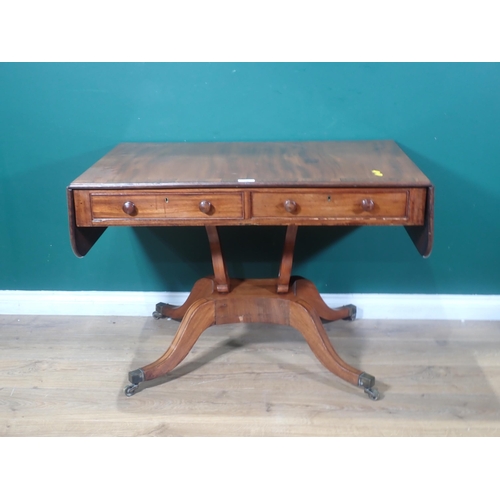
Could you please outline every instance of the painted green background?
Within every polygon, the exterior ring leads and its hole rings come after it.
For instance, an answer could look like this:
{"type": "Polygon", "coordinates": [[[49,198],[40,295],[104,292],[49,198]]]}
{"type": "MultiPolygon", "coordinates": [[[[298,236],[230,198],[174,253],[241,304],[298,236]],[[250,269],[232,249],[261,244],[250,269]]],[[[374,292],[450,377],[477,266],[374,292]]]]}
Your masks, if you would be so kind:
{"type": "MultiPolygon", "coordinates": [[[[311,278],[322,292],[500,294],[500,64],[313,64],[172,64],[104,64],[0,64],[0,290],[188,290],[196,279],[211,272],[209,250],[203,228],[110,228],[83,260],[72,255],[68,235],[65,188],[76,177],[119,142],[128,141],[250,141],[394,139],[436,185],[435,246],[430,259],[421,259],[403,228],[300,228],[294,272],[311,278]]],[[[276,275],[284,228],[246,228],[223,228],[222,237],[232,275],[252,277],[276,275]],[[259,248],[264,237],[265,250],[259,248]]]]}

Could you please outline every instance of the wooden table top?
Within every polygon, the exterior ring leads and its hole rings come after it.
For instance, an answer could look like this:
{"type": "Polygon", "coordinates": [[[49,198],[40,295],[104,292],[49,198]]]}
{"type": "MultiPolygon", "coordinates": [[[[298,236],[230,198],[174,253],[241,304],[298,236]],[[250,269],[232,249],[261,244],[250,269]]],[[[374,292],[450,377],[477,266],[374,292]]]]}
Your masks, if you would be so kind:
{"type": "Polygon", "coordinates": [[[215,143],[122,143],[117,146],[71,183],[70,188],[79,189],[139,188],[252,187],[391,187],[396,186],[427,187],[432,184],[393,140],[381,141],[355,141],[215,143]]]}

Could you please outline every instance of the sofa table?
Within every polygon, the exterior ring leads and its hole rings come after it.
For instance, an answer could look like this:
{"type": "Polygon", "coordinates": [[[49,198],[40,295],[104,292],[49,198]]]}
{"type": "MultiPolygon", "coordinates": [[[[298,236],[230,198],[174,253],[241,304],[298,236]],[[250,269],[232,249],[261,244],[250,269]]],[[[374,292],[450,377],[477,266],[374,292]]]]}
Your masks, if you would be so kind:
{"type": "Polygon", "coordinates": [[[363,389],[372,400],[379,397],[373,376],[350,366],[339,357],[326,334],[322,321],[354,320],[357,307],[348,305],[333,309],[327,306],[311,281],[291,275],[294,247],[298,226],[332,226],[397,225],[404,226],[422,256],[427,257],[431,252],[433,237],[433,185],[393,141],[322,141],[316,142],[209,143],[121,143],[70,184],[67,190],[71,244],[75,254],[83,258],[108,226],[205,226],[209,240],[214,274],[196,281],[186,303],[177,307],[162,303],[156,304],[155,318],[169,317],[181,321],[171,345],[159,359],[129,373],[130,385],[124,390],[127,396],[134,395],[141,383],[164,375],[174,369],[187,355],[203,331],[212,325],[258,322],[288,325],[299,330],[318,359],[328,370],[346,381],[363,389]],[[287,227],[282,258],[277,277],[269,279],[230,279],[220,245],[218,226],[270,225],[287,227]]]}

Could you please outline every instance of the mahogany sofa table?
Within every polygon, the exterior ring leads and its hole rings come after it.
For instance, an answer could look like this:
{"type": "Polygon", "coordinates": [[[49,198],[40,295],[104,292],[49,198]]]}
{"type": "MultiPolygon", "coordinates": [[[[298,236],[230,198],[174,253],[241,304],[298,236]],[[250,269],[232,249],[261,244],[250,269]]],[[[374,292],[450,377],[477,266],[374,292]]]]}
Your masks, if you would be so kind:
{"type": "Polygon", "coordinates": [[[323,141],[319,142],[241,143],[121,143],[70,184],[67,190],[71,244],[76,255],[83,258],[108,226],[206,226],[215,274],[197,281],[185,303],[178,307],[159,302],[153,315],[157,318],[167,317],[180,320],[178,330],[169,348],[157,361],[129,373],[130,385],[124,390],[127,396],[133,395],[141,383],[164,375],[174,369],[187,355],[203,331],[212,325],[258,322],[288,325],[299,330],[318,359],[327,369],[346,381],[360,387],[373,399],[379,399],[374,377],[347,364],[337,354],[324,329],[322,320],[355,319],[355,305],[347,305],[334,309],[327,306],[311,281],[291,275],[294,247],[298,226],[323,225],[327,226],[397,225],[404,226],[422,256],[430,255],[433,238],[433,185],[393,141],[323,141]],[[268,279],[229,279],[221,248],[217,226],[270,225],[287,227],[282,258],[277,278],[268,279]]]}

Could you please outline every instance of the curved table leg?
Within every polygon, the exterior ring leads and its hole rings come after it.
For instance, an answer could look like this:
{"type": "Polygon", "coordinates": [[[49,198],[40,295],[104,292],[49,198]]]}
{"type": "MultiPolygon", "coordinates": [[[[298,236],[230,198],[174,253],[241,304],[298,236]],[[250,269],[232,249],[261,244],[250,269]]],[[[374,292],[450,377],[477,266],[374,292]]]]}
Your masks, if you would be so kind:
{"type": "Polygon", "coordinates": [[[290,315],[289,317],[290,325],[298,330],[304,337],[312,351],[320,362],[331,372],[348,382],[363,388],[370,398],[375,400],[379,398],[379,392],[373,387],[375,383],[375,377],[361,371],[347,364],[337,353],[333,347],[325,331],[320,318],[311,305],[301,299],[290,302],[290,315]]]}
{"type": "Polygon", "coordinates": [[[271,323],[291,326],[297,329],[303,336],[316,357],[329,371],[346,381],[363,389],[372,400],[380,398],[378,392],[374,387],[375,381],[374,377],[347,364],[335,351],[323,326],[321,318],[329,320],[354,318],[355,306],[346,306],[336,309],[329,308],[324,302],[316,288],[310,281],[300,278],[294,279],[288,293],[277,293],[276,288],[277,280],[232,280],[230,293],[221,293],[216,291],[214,277],[208,277],[197,281],[185,303],[176,309],[172,306],[162,305],[161,314],[182,319],[177,332],[168,350],[156,361],[142,368],[129,372],[130,385],[124,390],[127,396],[133,395],[141,382],[158,378],[173,370],[186,356],[205,329],[213,325],[237,323],[271,323]]]}
{"type": "Polygon", "coordinates": [[[176,306],[160,302],[156,304],[156,309],[153,313],[153,317],[156,319],[166,318],[180,320],[182,319],[189,308],[193,303],[202,298],[206,298],[212,294],[214,290],[215,284],[213,279],[205,277],[196,281],[186,301],[180,306],[176,306]]]}
{"type": "Polygon", "coordinates": [[[132,384],[125,388],[125,394],[130,397],[135,393],[139,384],[144,381],[151,380],[166,374],[174,369],[187,355],[202,333],[209,327],[215,324],[215,306],[213,301],[202,299],[198,299],[189,308],[184,317],[170,346],[166,352],[156,361],[142,368],[129,372],[129,380],[132,384]]]}
{"type": "Polygon", "coordinates": [[[294,291],[297,299],[307,302],[318,314],[321,319],[328,321],[335,321],[341,319],[353,321],[356,317],[356,306],[352,304],[342,306],[334,309],[329,307],[324,301],[316,287],[310,280],[299,278],[294,281],[294,291]]]}

